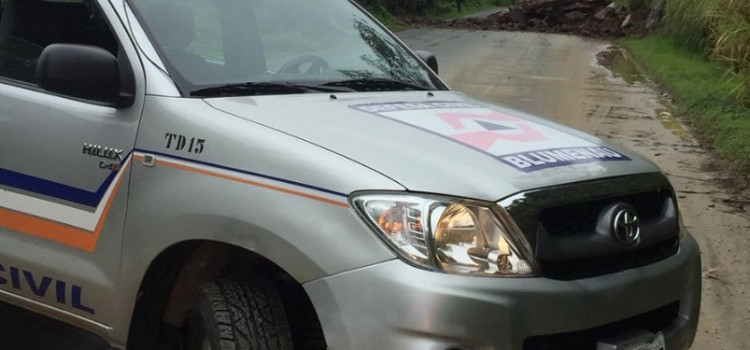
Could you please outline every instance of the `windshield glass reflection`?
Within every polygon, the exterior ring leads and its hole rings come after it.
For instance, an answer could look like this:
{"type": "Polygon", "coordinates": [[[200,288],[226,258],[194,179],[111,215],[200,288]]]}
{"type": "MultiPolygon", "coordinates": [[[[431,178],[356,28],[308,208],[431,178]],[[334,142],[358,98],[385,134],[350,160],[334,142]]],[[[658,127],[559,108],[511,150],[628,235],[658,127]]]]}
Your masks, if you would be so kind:
{"type": "MultiPolygon", "coordinates": [[[[171,74],[184,94],[200,91],[202,96],[223,92],[256,94],[269,86],[256,84],[248,89],[248,83],[294,83],[299,91],[318,92],[322,89],[305,90],[305,86],[329,84],[344,86],[351,90],[383,91],[388,90],[432,90],[445,88],[434,75],[397,41],[349,1],[338,0],[131,0],[131,3],[171,74]],[[377,81],[377,88],[367,84],[377,81]],[[356,84],[342,83],[355,80],[356,84]]],[[[267,93],[296,90],[276,87],[267,93]]]]}

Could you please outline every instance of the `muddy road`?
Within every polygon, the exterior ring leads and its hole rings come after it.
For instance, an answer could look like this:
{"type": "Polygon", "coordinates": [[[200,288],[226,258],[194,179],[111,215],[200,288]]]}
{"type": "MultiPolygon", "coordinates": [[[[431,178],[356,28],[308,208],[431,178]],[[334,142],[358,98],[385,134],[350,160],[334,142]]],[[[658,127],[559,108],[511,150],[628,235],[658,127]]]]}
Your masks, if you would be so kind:
{"type": "Polygon", "coordinates": [[[452,88],[482,99],[492,101],[563,123],[631,148],[657,163],[669,177],[676,189],[684,223],[700,243],[703,261],[703,301],[699,329],[693,349],[718,349],[733,350],[750,349],[750,221],[750,193],[741,187],[726,186],[732,177],[719,170],[711,156],[695,139],[679,119],[670,114],[666,105],[669,96],[659,94],[645,77],[639,75],[635,67],[607,42],[553,34],[466,31],[446,29],[413,29],[398,34],[411,48],[431,51],[436,54],[440,67],[440,75],[452,88]],[[604,68],[599,62],[614,69],[604,68]]]}

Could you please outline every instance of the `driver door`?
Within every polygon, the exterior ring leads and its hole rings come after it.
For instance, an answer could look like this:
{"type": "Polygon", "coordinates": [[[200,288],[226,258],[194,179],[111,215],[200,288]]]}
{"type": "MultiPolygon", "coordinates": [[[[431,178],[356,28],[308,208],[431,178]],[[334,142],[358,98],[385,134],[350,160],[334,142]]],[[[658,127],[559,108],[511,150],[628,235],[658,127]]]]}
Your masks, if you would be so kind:
{"type": "Polygon", "coordinates": [[[57,2],[30,0],[7,0],[0,3],[0,135],[0,299],[29,308],[58,310],[58,318],[89,319],[100,325],[110,324],[113,313],[102,310],[113,303],[119,272],[121,245],[129,182],[130,161],[143,102],[144,80],[136,52],[119,22],[106,1],[80,0],[57,2]],[[35,69],[43,48],[53,43],[72,43],[98,46],[111,52],[119,61],[123,89],[131,89],[136,96],[134,105],[118,109],[96,101],[83,100],[46,91],[38,86],[35,69]]]}

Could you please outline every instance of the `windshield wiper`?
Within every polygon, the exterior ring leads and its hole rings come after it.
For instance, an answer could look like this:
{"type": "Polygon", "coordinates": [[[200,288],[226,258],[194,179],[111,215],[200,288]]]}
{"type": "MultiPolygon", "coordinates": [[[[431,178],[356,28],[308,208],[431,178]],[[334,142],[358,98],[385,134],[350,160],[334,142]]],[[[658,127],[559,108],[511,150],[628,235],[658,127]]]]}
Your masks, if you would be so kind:
{"type": "Polygon", "coordinates": [[[287,82],[248,82],[244,83],[228,84],[208,87],[192,91],[189,95],[200,97],[244,96],[261,95],[288,94],[293,94],[317,92],[350,92],[355,90],[349,88],[327,87],[326,86],[302,84],[287,82]]]}
{"type": "Polygon", "coordinates": [[[327,86],[346,87],[358,91],[422,91],[431,90],[430,88],[414,83],[391,79],[381,78],[366,78],[362,79],[355,79],[332,82],[321,84],[321,86],[327,86]]]}

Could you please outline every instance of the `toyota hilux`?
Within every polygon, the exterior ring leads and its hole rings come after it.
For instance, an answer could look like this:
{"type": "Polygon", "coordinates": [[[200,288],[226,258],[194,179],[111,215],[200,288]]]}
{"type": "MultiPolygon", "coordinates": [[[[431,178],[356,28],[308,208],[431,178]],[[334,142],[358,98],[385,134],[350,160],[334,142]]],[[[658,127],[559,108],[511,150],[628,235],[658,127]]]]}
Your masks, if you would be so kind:
{"type": "Polygon", "coordinates": [[[452,91],[438,78],[437,59],[426,51],[413,52],[351,0],[1,0],[0,5],[0,299],[87,330],[120,349],[404,349],[415,350],[558,349],[683,350],[691,345],[697,326],[701,284],[699,246],[681,225],[675,191],[656,165],[631,151],[553,122],[452,91]]]}

